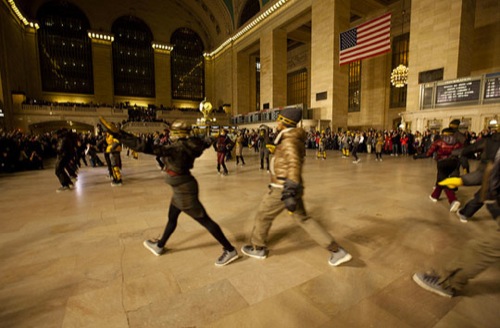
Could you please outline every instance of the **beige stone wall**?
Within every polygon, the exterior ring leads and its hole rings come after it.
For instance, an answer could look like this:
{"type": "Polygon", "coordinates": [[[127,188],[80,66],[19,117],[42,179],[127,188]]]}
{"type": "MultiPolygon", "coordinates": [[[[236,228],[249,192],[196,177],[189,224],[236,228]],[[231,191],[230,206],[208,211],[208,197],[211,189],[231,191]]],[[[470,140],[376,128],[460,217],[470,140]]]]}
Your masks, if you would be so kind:
{"type": "Polygon", "coordinates": [[[287,63],[286,30],[277,28],[279,29],[267,29],[262,35],[260,40],[261,84],[261,108],[265,103],[269,104],[269,108],[281,107],[286,105],[286,92],[287,80],[286,76],[287,68],[287,63]]]}
{"type": "Polygon", "coordinates": [[[108,104],[110,105],[114,103],[113,94],[114,94],[113,83],[112,60],[111,62],[112,54],[111,42],[100,42],[92,41],[92,59],[93,65],[94,87],[95,102],[100,103],[108,104]]]}
{"type": "Polygon", "coordinates": [[[211,60],[213,67],[212,72],[213,76],[208,78],[213,80],[213,94],[207,100],[211,101],[214,106],[220,106],[223,104],[230,104],[233,111],[237,108],[237,103],[234,97],[233,90],[231,82],[233,78],[233,70],[232,55],[231,51],[227,51],[216,57],[211,60]]]}
{"type": "Polygon", "coordinates": [[[474,76],[494,72],[500,72],[500,1],[496,0],[476,0],[475,21],[474,40],[472,58],[472,69],[471,76],[474,76]]]}
{"type": "Polygon", "coordinates": [[[171,57],[169,52],[155,50],[154,56],[155,74],[155,80],[156,106],[159,107],[162,105],[166,107],[170,105],[172,99],[171,94],[171,78],[170,61],[171,57]]]}
{"type": "Polygon", "coordinates": [[[251,107],[250,94],[250,77],[252,70],[251,57],[245,52],[240,52],[236,54],[234,62],[235,67],[233,79],[235,94],[235,105],[233,108],[233,114],[245,114],[254,111],[254,107],[251,107]]]}
{"type": "Polygon", "coordinates": [[[321,119],[331,120],[333,130],[347,127],[347,66],[339,67],[339,40],[338,35],[349,28],[350,5],[350,1],[330,0],[316,1],[312,3],[312,27],[311,50],[311,108],[321,108],[321,119]],[[327,92],[327,100],[316,101],[316,93],[327,92]]]}
{"type": "Polygon", "coordinates": [[[3,101],[3,111],[5,114],[4,121],[6,126],[9,127],[15,123],[12,114],[12,104],[11,93],[14,91],[26,91],[29,85],[28,81],[31,72],[28,71],[29,66],[27,67],[25,58],[24,45],[27,35],[26,29],[22,26],[10,14],[9,10],[3,2],[0,6],[0,61],[1,89],[3,101]]]}
{"type": "Polygon", "coordinates": [[[390,68],[390,55],[382,55],[362,61],[361,92],[361,108],[360,112],[348,113],[348,123],[349,127],[353,126],[360,127],[370,127],[381,128],[387,125],[388,111],[388,101],[389,83],[386,78],[388,68],[390,68]]]}
{"type": "Polygon", "coordinates": [[[412,1],[411,16],[410,51],[410,64],[407,111],[418,111],[419,94],[418,73],[425,71],[444,67],[444,80],[449,80],[470,74],[470,46],[472,42],[473,32],[471,13],[463,10],[473,10],[473,0],[448,0],[444,1],[424,0],[412,1]]]}

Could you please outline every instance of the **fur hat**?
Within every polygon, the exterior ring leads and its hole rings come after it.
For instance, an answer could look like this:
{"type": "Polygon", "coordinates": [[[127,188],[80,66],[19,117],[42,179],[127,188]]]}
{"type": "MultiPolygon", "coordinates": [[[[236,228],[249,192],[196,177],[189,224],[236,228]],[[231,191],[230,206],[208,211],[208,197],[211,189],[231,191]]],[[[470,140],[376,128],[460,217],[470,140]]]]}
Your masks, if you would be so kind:
{"type": "Polygon", "coordinates": [[[489,129],[492,130],[498,131],[500,128],[500,124],[496,123],[497,124],[491,124],[491,122],[488,126],[489,129]]]}
{"type": "Polygon", "coordinates": [[[442,130],[442,135],[453,135],[455,133],[454,129],[450,128],[446,128],[442,130]]]}
{"type": "Polygon", "coordinates": [[[459,127],[460,123],[461,123],[459,119],[455,119],[453,120],[449,123],[449,127],[455,129],[457,129],[459,127]]]}
{"type": "Polygon", "coordinates": [[[293,107],[291,108],[286,108],[280,111],[280,112],[277,118],[277,121],[281,121],[285,126],[290,127],[295,127],[302,118],[302,108],[293,107]]]}
{"type": "Polygon", "coordinates": [[[180,120],[172,123],[171,128],[171,134],[176,137],[181,138],[185,138],[189,136],[190,135],[191,127],[184,121],[180,121],[180,120]]]}

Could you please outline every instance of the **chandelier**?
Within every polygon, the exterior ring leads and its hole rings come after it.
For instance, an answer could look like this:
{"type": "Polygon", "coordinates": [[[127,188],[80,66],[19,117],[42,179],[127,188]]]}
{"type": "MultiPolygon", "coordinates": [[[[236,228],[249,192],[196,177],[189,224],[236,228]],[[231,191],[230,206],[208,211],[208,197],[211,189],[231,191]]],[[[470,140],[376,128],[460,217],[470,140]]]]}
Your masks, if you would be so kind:
{"type": "Polygon", "coordinates": [[[402,64],[400,64],[394,69],[393,70],[391,74],[391,83],[394,87],[399,88],[403,87],[407,84],[408,76],[408,67],[402,64]]]}

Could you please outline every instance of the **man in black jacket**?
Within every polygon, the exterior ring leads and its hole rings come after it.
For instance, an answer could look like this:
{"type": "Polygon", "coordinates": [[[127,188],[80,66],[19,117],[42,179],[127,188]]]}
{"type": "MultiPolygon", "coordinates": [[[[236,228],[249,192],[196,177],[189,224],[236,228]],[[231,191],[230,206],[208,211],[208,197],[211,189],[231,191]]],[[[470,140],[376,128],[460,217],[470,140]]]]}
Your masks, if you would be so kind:
{"type": "MultiPolygon", "coordinates": [[[[496,222],[495,227],[483,233],[476,238],[472,239],[463,246],[455,258],[433,270],[426,272],[418,272],[413,275],[413,279],[420,287],[444,297],[453,297],[465,287],[469,280],[473,278],[493,264],[499,261],[500,257],[500,220],[496,220],[500,215],[500,148],[496,147],[496,151],[492,156],[492,160],[486,165],[486,169],[480,174],[481,179],[478,179],[479,174],[471,173],[458,178],[449,178],[440,182],[441,185],[446,185],[451,188],[462,185],[466,186],[481,184],[481,188],[476,194],[473,201],[481,204],[486,203],[488,211],[496,222]]],[[[490,146],[496,142],[493,139],[487,138],[485,144],[490,146]]],[[[491,151],[491,147],[486,147],[485,151],[491,151]]]]}
{"type": "MultiPolygon", "coordinates": [[[[496,127],[492,127],[491,131],[492,133],[487,137],[481,139],[475,143],[461,150],[461,157],[467,157],[476,153],[480,153],[480,162],[478,168],[473,173],[462,176],[462,178],[464,185],[481,185],[485,171],[489,163],[491,164],[494,161],[497,151],[500,147],[500,133],[496,132],[496,127]]],[[[461,209],[456,212],[461,222],[466,223],[470,220],[477,211],[482,207],[484,203],[481,196],[484,191],[481,187],[475,194],[473,198],[467,202],[467,204],[461,209]]]]}

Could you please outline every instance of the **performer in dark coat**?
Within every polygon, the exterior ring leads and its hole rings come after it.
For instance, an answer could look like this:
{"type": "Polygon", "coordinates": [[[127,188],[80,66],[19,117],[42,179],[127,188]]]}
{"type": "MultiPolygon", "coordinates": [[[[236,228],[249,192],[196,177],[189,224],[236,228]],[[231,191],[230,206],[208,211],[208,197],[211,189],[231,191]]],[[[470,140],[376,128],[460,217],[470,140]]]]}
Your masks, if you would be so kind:
{"type": "Polygon", "coordinates": [[[222,266],[230,263],[239,257],[236,250],[225,236],[218,224],[210,218],[198,197],[198,183],[190,171],[193,167],[195,159],[201,156],[204,150],[212,145],[212,140],[208,138],[202,138],[190,136],[191,128],[183,121],[174,122],[171,127],[172,144],[158,145],[144,140],[117,128],[102,118],[101,122],[107,130],[128,147],[136,151],[162,157],[165,165],[166,181],[173,189],[173,194],[169,210],[167,223],[162,237],[158,240],[147,240],[143,243],[145,247],[158,257],[166,252],[165,246],[170,236],[175,231],[180,213],[184,212],[205,227],[223,247],[223,254],[215,261],[215,266],[222,266]]]}

